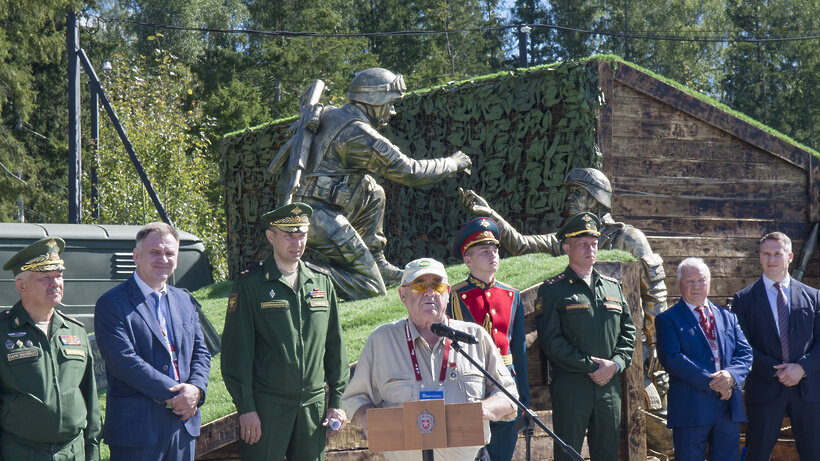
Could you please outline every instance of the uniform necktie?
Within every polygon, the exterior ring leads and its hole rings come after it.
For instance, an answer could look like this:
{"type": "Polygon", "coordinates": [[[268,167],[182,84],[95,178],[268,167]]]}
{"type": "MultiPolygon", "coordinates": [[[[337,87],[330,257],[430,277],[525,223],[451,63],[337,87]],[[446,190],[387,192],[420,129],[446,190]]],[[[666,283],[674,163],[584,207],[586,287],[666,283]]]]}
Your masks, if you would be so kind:
{"type": "Polygon", "coordinates": [[[772,286],[778,291],[777,298],[777,308],[778,318],[779,336],[782,354],[782,361],[789,364],[790,353],[789,346],[789,316],[790,316],[787,299],[781,283],[776,283],[772,286]]]}
{"type": "Polygon", "coordinates": [[[711,311],[707,314],[705,311],[705,306],[699,306],[694,309],[699,313],[699,323],[706,336],[709,341],[715,341],[716,339],[714,328],[714,323],[711,318],[711,311]]]}

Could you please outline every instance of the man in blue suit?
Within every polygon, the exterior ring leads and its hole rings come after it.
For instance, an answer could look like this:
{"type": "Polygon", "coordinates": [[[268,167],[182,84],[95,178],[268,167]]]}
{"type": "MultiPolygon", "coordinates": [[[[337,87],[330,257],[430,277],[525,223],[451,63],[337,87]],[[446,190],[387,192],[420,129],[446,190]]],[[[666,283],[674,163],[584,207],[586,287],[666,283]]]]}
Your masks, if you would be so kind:
{"type": "Polygon", "coordinates": [[[174,227],[156,221],[145,226],[137,234],[133,256],[137,269],[129,279],[105,293],[95,304],[95,332],[101,355],[105,361],[108,386],[106,413],[103,434],[105,443],[109,445],[112,461],[130,460],[137,461],[194,460],[195,438],[199,435],[201,418],[199,407],[204,401],[210,366],[210,355],[204,343],[194,299],[188,293],[165,283],[176,268],[180,237],[174,227]]]}
{"type": "Polygon", "coordinates": [[[784,414],[789,415],[800,460],[820,460],[820,441],[815,435],[820,422],[820,309],[820,292],[789,277],[788,267],[793,258],[791,241],[785,234],[775,232],[765,235],[760,241],[759,255],[763,271],[762,277],[733,296],[733,309],[754,351],[754,359],[752,371],[746,384],[745,397],[749,419],[746,441],[746,460],[768,460],[779,435],[784,414]]]}
{"type": "Polygon", "coordinates": [[[673,442],[676,461],[702,461],[707,458],[706,447],[710,446],[708,459],[722,461],[737,460],[739,455],[739,423],[746,420],[745,412],[740,390],[752,364],[752,351],[733,313],[709,301],[710,271],[701,258],[686,258],[680,264],[676,270],[682,300],[655,318],[658,358],[670,376],[670,387],[668,395],[668,427],[673,428],[673,442]]]}

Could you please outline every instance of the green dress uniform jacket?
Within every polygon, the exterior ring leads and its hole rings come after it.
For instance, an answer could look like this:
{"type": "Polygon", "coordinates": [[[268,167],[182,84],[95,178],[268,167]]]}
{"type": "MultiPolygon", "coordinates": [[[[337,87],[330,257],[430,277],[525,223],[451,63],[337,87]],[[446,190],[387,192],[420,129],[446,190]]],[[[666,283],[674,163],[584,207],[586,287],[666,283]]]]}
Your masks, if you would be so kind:
{"type": "MultiPolygon", "coordinates": [[[[623,372],[631,363],[636,331],[619,282],[593,270],[591,287],[568,266],[564,272],[544,282],[538,293],[536,308],[541,304],[541,310],[536,319],[539,342],[552,367],[551,398],[554,405],[553,415],[556,434],[577,450],[581,449],[586,428],[590,428],[589,451],[593,460],[617,459],[618,433],[620,422],[620,381],[617,374],[605,386],[597,386],[587,374],[596,370],[598,365],[592,361],[592,356],[611,360],[617,364],[619,372],[623,372]]],[[[555,460],[566,459],[560,448],[556,448],[555,460]]]]}
{"type": "MultiPolygon", "coordinates": [[[[320,268],[300,262],[296,292],[285,280],[271,255],[263,261],[240,274],[229,297],[225,326],[223,333],[221,367],[226,386],[240,415],[256,411],[262,421],[262,439],[257,445],[281,432],[278,425],[288,426],[289,422],[277,419],[277,427],[265,427],[273,406],[304,408],[318,404],[323,410],[325,402],[325,384],[328,386],[328,407],[341,409],[341,397],[347,383],[349,371],[337,308],[337,299],[329,276],[320,268]]],[[[321,452],[324,448],[325,428],[320,425],[325,411],[319,411],[317,432],[321,432],[321,452]]],[[[288,439],[271,442],[288,445],[288,439]]],[[[315,434],[304,434],[305,438],[319,437],[315,434]]]]}
{"type": "Polygon", "coordinates": [[[0,313],[0,337],[5,343],[5,354],[0,363],[0,458],[7,460],[28,459],[35,460],[70,459],[99,460],[99,442],[101,422],[91,350],[85,329],[81,323],[55,310],[51,322],[49,336],[37,327],[19,300],[11,309],[0,313]]]}

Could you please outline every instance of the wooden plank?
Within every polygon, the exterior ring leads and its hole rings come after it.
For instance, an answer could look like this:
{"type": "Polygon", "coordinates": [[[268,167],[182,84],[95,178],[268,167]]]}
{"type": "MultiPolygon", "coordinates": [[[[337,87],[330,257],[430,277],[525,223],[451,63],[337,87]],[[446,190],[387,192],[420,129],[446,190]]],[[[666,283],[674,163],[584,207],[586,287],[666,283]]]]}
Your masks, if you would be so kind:
{"type": "Polygon", "coordinates": [[[615,212],[619,219],[640,229],[649,236],[695,236],[741,238],[759,238],[769,232],[779,231],[789,235],[808,235],[811,229],[811,224],[805,221],[779,221],[736,219],[725,218],[707,219],[692,217],[654,217],[632,216],[615,212]]]}
{"type": "Polygon", "coordinates": [[[201,427],[199,436],[196,441],[195,453],[207,454],[239,440],[239,426],[237,413],[235,412],[211,422],[201,427]]]}
{"type": "Polygon", "coordinates": [[[685,217],[701,218],[734,216],[746,219],[771,219],[795,221],[806,218],[806,210],[804,204],[799,202],[792,202],[780,203],[769,200],[743,201],[726,198],[719,199],[709,198],[705,199],[695,198],[629,196],[619,198],[617,206],[612,209],[619,215],[639,216],[685,217]]]}
{"type": "Polygon", "coordinates": [[[483,430],[474,430],[477,421],[480,429],[482,418],[482,405],[478,402],[472,403],[452,404],[446,405],[446,443],[448,447],[481,446],[484,442],[484,437],[483,430]]]}
{"type": "Polygon", "coordinates": [[[820,181],[820,159],[812,155],[811,160],[809,178],[809,201],[808,199],[810,213],[809,213],[811,222],[820,222],[820,184],[817,183],[820,181]]]}
{"type": "MultiPolygon", "coordinates": [[[[747,238],[738,238],[728,239],[720,237],[682,236],[669,237],[661,236],[648,236],[647,238],[653,251],[663,256],[665,260],[672,257],[685,257],[689,256],[708,257],[725,257],[736,258],[741,257],[746,258],[757,257],[758,251],[758,243],[760,236],[747,238]]],[[[792,240],[793,246],[797,247],[799,241],[792,240]]]]}
{"type": "Polygon", "coordinates": [[[393,408],[367,409],[368,433],[368,446],[371,451],[377,452],[403,450],[405,446],[404,427],[404,413],[402,407],[397,407],[393,408]]]}
{"type": "Polygon", "coordinates": [[[798,168],[748,144],[727,135],[726,140],[701,140],[697,142],[674,139],[650,139],[639,137],[626,137],[620,135],[613,139],[612,150],[612,155],[616,157],[648,157],[670,159],[693,159],[719,161],[729,160],[741,163],[782,163],[793,168],[798,168]]]}
{"type": "Polygon", "coordinates": [[[725,139],[722,135],[701,122],[692,119],[686,120],[652,121],[646,121],[620,120],[616,118],[613,121],[613,143],[619,137],[637,137],[684,140],[693,141],[719,141],[725,139]]]}
{"type": "Polygon", "coordinates": [[[624,63],[619,63],[614,76],[616,81],[659,100],[698,119],[706,122],[772,154],[777,156],[806,170],[810,168],[810,154],[806,151],[724,111],[711,104],[705,102],[624,63]]]}
{"type": "Polygon", "coordinates": [[[615,157],[613,161],[616,172],[630,172],[641,173],[634,176],[656,176],[676,178],[684,178],[689,177],[725,180],[729,178],[735,178],[748,180],[779,181],[789,180],[798,185],[807,185],[805,173],[797,169],[784,169],[772,164],[756,163],[738,163],[726,161],[715,161],[643,158],[615,157]]]}
{"type": "Polygon", "coordinates": [[[780,202],[796,202],[804,206],[808,199],[806,190],[799,185],[788,181],[759,181],[749,180],[690,178],[640,177],[628,177],[623,176],[614,178],[613,185],[613,203],[617,204],[623,200],[630,200],[637,197],[695,197],[703,199],[742,200],[749,201],[760,200],[763,196],[768,200],[780,202]]]}
{"type": "Polygon", "coordinates": [[[611,160],[613,129],[612,124],[614,107],[619,105],[614,99],[613,86],[613,74],[612,63],[608,61],[599,61],[597,66],[598,74],[598,83],[605,99],[605,105],[596,118],[596,133],[598,145],[603,154],[603,166],[602,171],[608,178],[612,178],[614,174],[613,165],[611,160]]]}

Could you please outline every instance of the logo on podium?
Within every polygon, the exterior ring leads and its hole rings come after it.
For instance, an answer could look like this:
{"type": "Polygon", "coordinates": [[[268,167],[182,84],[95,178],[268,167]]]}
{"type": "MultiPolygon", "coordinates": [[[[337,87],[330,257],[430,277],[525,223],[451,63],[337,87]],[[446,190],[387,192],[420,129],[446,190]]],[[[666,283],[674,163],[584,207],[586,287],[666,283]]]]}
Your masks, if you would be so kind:
{"type": "Polygon", "coordinates": [[[425,409],[419,416],[417,420],[417,425],[419,429],[422,434],[432,433],[432,431],[435,426],[435,418],[425,409]]]}

